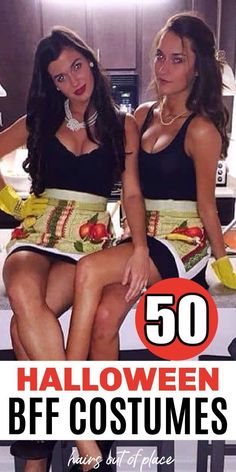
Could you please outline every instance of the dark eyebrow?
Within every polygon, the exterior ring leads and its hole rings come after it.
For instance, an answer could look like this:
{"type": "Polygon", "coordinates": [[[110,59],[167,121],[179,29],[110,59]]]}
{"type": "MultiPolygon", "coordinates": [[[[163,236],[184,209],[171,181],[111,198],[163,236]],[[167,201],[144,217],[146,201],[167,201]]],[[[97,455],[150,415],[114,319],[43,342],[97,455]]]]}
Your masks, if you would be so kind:
{"type": "MultiPolygon", "coordinates": [[[[172,53],[171,55],[176,57],[177,56],[185,56],[187,55],[182,52],[178,52],[180,53],[172,53]]],[[[156,54],[160,53],[163,54],[164,54],[162,50],[158,48],[157,47],[156,54]]]]}
{"type": "Polygon", "coordinates": [[[62,75],[65,75],[62,73],[60,73],[58,74],[52,77],[54,78],[52,79],[56,79],[62,75]]]}
{"type": "MultiPolygon", "coordinates": [[[[74,68],[73,67],[79,59],[80,60],[81,60],[81,56],[78,56],[72,63],[70,67],[70,68],[74,68]]],[[[60,72],[62,73],[59,73],[52,77],[55,79],[56,79],[62,75],[64,75],[64,72],[60,72]]]]}
{"type": "Polygon", "coordinates": [[[79,59],[80,60],[81,60],[81,56],[78,56],[73,62],[71,65],[71,69],[79,59]]]}
{"type": "Polygon", "coordinates": [[[172,53],[172,56],[186,56],[186,54],[182,53],[172,53]]]}

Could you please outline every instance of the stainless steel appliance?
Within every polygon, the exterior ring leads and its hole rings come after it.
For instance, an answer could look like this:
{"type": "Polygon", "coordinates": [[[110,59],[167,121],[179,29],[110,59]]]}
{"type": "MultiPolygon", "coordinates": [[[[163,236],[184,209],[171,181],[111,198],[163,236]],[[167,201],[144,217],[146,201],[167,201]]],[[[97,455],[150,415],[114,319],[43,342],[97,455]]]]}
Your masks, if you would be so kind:
{"type": "Polygon", "coordinates": [[[111,82],[111,89],[113,98],[115,102],[120,108],[122,110],[127,112],[132,113],[138,105],[138,74],[120,74],[118,75],[110,75],[109,78],[111,82]]]}
{"type": "Polygon", "coordinates": [[[216,186],[226,186],[227,184],[227,171],[228,173],[227,165],[225,160],[219,160],[217,168],[216,177],[216,186]]]}

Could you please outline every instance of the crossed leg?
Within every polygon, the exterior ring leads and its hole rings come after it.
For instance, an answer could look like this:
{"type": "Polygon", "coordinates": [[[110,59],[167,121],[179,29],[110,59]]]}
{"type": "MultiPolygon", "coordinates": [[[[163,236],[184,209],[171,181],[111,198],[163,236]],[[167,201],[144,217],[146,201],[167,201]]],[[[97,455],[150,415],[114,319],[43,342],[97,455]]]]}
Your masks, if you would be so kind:
{"type": "MultiPolygon", "coordinates": [[[[111,321],[111,332],[116,332],[116,336],[113,340],[113,353],[111,358],[108,350],[106,350],[107,355],[105,359],[117,359],[118,342],[117,339],[118,330],[124,317],[131,307],[135,300],[130,303],[126,303],[125,296],[128,286],[122,286],[121,283],[126,265],[133,252],[133,247],[131,243],[127,243],[122,245],[101,251],[90,255],[80,260],[77,265],[75,283],[74,302],[66,351],[68,360],[83,360],[87,358],[90,348],[90,343],[92,338],[91,353],[91,359],[97,359],[94,349],[95,336],[98,336],[98,331],[102,334],[99,325],[102,319],[104,332],[102,336],[107,342],[107,334],[109,334],[109,318],[111,321]],[[78,343],[78,336],[81,341],[78,343]],[[94,326],[95,314],[96,320],[94,326]]],[[[151,259],[150,258],[150,270],[149,285],[161,279],[161,277],[151,259]]]]}
{"type": "MultiPolygon", "coordinates": [[[[126,264],[133,251],[132,244],[127,244],[114,248],[108,249],[81,259],[77,265],[76,272],[75,291],[72,316],[67,347],[67,358],[72,360],[79,359],[86,359],[89,351],[91,360],[117,360],[119,349],[119,328],[125,316],[132,306],[135,300],[127,303],[125,297],[129,287],[120,285],[126,264]]],[[[77,446],[82,456],[91,456],[95,457],[99,451],[96,441],[77,441],[77,446]]],[[[152,261],[150,259],[150,274],[149,283],[150,285],[161,279],[160,276],[152,261]]]]}
{"type": "MultiPolygon", "coordinates": [[[[127,303],[125,297],[129,287],[116,284],[107,285],[103,291],[103,296],[97,310],[93,326],[90,344],[90,354],[89,356],[91,360],[118,360],[119,352],[119,329],[127,314],[134,304],[134,300],[127,303]]],[[[160,275],[157,270],[152,261],[150,261],[150,269],[149,286],[161,279],[160,275]]]]}
{"type": "MultiPolygon", "coordinates": [[[[132,245],[126,245],[122,246],[130,249],[122,251],[122,264],[120,264],[118,273],[112,274],[107,269],[112,267],[117,260],[117,256],[115,253],[115,259],[108,260],[108,265],[99,265],[103,277],[99,279],[99,287],[96,286],[96,282],[99,271],[94,271],[94,264],[88,264],[88,257],[85,265],[86,271],[82,275],[84,281],[84,275],[88,284],[83,285],[82,292],[87,286],[87,296],[89,288],[90,295],[95,292],[99,306],[96,305],[97,311],[91,344],[91,359],[117,359],[118,347],[118,333],[119,327],[123,319],[133,304],[133,302],[127,303],[125,300],[125,295],[128,289],[119,283],[126,263],[133,250],[132,245]],[[107,344],[107,348],[104,352],[104,338],[111,341],[107,344]],[[91,279],[86,277],[91,270],[91,279]],[[104,278],[103,269],[106,273],[104,278]],[[114,283],[110,284],[111,278],[114,283]],[[109,323],[107,323],[109,315],[109,323]]],[[[79,297],[78,291],[81,279],[80,274],[78,284],[74,290],[73,283],[73,275],[71,275],[71,282],[69,287],[72,291],[66,290],[66,294],[61,292],[58,284],[56,283],[63,279],[68,281],[64,269],[54,265],[54,274],[52,269],[47,271],[47,287],[45,299],[49,310],[56,312],[64,311],[66,305],[71,303],[75,290],[75,298],[79,297]],[[67,302],[59,307],[54,305],[58,303],[58,293],[63,296],[60,297],[62,301],[66,300],[65,295],[68,295],[67,302]],[[62,270],[60,277],[60,269],[62,270]]],[[[78,441],[77,445],[80,451],[81,456],[98,457],[101,453],[96,441],[78,441]]],[[[161,278],[151,261],[151,275],[149,281],[150,285],[161,278]]],[[[16,346],[17,341],[17,326],[14,320],[12,326],[13,338],[16,346]]],[[[30,468],[33,461],[28,461],[28,467],[27,472],[44,472],[45,468],[43,469],[30,468]]],[[[18,345],[18,351],[20,356],[27,356],[26,351],[19,350],[19,342],[18,345]]],[[[75,336],[76,343],[78,347],[78,331],[75,336]]],[[[95,259],[94,263],[98,269],[97,263],[101,263],[95,259]]]]}
{"type": "Polygon", "coordinates": [[[126,315],[132,307],[135,301],[126,302],[125,297],[129,287],[117,283],[109,285],[104,288],[101,302],[98,307],[94,321],[90,343],[89,358],[91,360],[118,360],[119,354],[119,329],[126,315]]]}

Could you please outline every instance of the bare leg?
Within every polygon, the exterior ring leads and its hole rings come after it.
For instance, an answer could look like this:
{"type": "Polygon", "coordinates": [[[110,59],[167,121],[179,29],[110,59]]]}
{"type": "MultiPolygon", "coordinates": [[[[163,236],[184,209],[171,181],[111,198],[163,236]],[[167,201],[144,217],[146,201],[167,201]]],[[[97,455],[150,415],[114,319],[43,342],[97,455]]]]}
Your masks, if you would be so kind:
{"type": "MultiPolygon", "coordinates": [[[[75,294],[69,334],[66,352],[67,352],[67,358],[73,360],[82,360],[87,358],[89,350],[93,324],[96,313],[101,299],[104,287],[111,284],[121,283],[121,282],[127,262],[133,252],[133,245],[128,243],[123,245],[98,252],[81,259],[77,265],[75,285],[75,294]],[[80,341],[78,344],[78,332],[80,341]]],[[[150,260],[151,274],[151,280],[159,280],[160,276],[152,262],[150,260]]],[[[124,309],[122,304],[122,313],[124,309]]],[[[126,313],[128,307],[126,306],[126,313]]]]}
{"type": "MultiPolygon", "coordinates": [[[[55,260],[52,263],[49,272],[46,290],[46,302],[48,306],[58,318],[62,314],[72,305],[74,292],[74,279],[76,266],[74,264],[55,260]]],[[[11,322],[11,337],[14,351],[18,360],[30,360],[21,342],[19,337],[16,317],[13,315],[11,322]]]]}
{"type": "Polygon", "coordinates": [[[19,336],[27,355],[33,360],[47,360],[49,359],[64,360],[65,356],[62,331],[54,314],[47,305],[45,300],[46,296],[46,289],[48,276],[51,262],[47,256],[22,251],[9,256],[5,263],[3,272],[4,280],[12,309],[16,316],[19,336]]]}
{"type": "Polygon", "coordinates": [[[47,460],[45,459],[41,459],[39,460],[28,460],[26,463],[24,472],[46,472],[47,460]]]}
{"type": "MultiPolygon", "coordinates": [[[[134,304],[134,301],[127,303],[125,297],[128,287],[125,287],[120,284],[113,284],[105,287],[103,291],[102,298],[97,310],[93,326],[90,347],[90,354],[89,358],[92,360],[117,360],[119,353],[119,329],[125,317],[134,304]]],[[[161,279],[160,275],[157,270],[152,261],[150,262],[150,273],[149,286],[161,279]]]]}
{"type": "Polygon", "coordinates": [[[127,303],[125,299],[125,296],[129,288],[120,284],[112,284],[104,288],[101,301],[98,307],[94,321],[92,332],[89,355],[89,360],[117,360],[119,353],[119,329],[126,315],[133,305],[134,301],[127,303]]]}
{"type": "MultiPolygon", "coordinates": [[[[128,290],[128,286],[123,286],[119,283],[115,283],[102,287],[101,277],[92,266],[86,264],[86,274],[84,276],[79,276],[76,282],[75,297],[76,298],[80,289],[80,283],[84,281],[86,282],[83,286],[83,290],[88,289],[84,293],[90,300],[95,291],[97,298],[94,305],[92,303],[91,314],[93,309],[97,312],[96,313],[91,339],[90,352],[90,359],[95,360],[117,360],[119,349],[119,328],[125,316],[132,306],[134,301],[127,303],[125,299],[125,295],[128,290]],[[98,280],[101,284],[99,286],[100,290],[96,291],[96,283],[98,280]],[[88,271],[91,275],[91,279],[86,277],[88,271]],[[100,302],[96,310],[95,305],[100,302]]],[[[101,454],[96,443],[89,441],[77,441],[76,444],[82,456],[88,455],[96,458],[98,453],[101,454]]],[[[161,277],[152,261],[150,261],[150,285],[161,279],[161,277]]],[[[95,260],[95,267],[102,269],[106,272],[108,267],[104,263],[100,264],[99,261],[95,260]]],[[[85,331],[75,331],[74,339],[77,347],[78,343],[78,335],[81,342],[81,334],[85,331]]],[[[71,328],[84,330],[84,325],[79,328],[76,322],[71,328]]],[[[114,266],[114,262],[109,261],[108,266],[114,266]]],[[[69,355],[74,354],[73,345],[69,355]]],[[[80,300],[83,307],[82,302],[80,298],[77,305],[80,309],[80,300]]],[[[80,297],[83,295],[81,290],[80,297]]],[[[77,315],[81,314],[81,310],[77,315]]]]}
{"type": "Polygon", "coordinates": [[[125,245],[98,252],[85,257],[78,262],[76,270],[75,285],[75,290],[72,314],[66,351],[68,360],[83,360],[87,358],[89,349],[93,323],[96,311],[102,296],[103,288],[108,284],[121,282],[127,260],[131,255],[133,251],[132,244],[125,244],[125,245]],[[80,337],[80,341],[78,344],[78,332],[80,337]]]}
{"type": "MultiPolygon", "coordinates": [[[[48,306],[55,314],[55,316],[59,316],[71,306],[73,299],[73,293],[74,289],[73,287],[75,270],[75,266],[76,265],[59,261],[54,261],[51,266],[48,277],[46,292],[46,302],[48,306]]],[[[17,325],[16,317],[13,315],[11,322],[11,336],[14,350],[18,360],[30,360],[20,341],[17,325]]],[[[26,460],[25,472],[46,472],[47,458],[39,460],[26,460]]]]}
{"type": "Polygon", "coordinates": [[[20,340],[18,332],[17,320],[15,315],[13,314],[10,325],[10,332],[12,344],[13,349],[17,360],[23,361],[27,361],[30,360],[30,359],[25,350],[20,340]]]}
{"type": "MultiPolygon", "coordinates": [[[[68,350],[68,359],[84,359],[86,358],[89,345],[89,337],[92,320],[92,316],[91,315],[89,323],[85,322],[86,311],[80,319],[81,312],[79,315],[80,323],[72,323],[70,327],[68,350]],[[78,333],[84,333],[84,328],[86,332],[85,338],[83,334],[83,340],[80,339],[80,343],[84,343],[85,340],[86,349],[81,351],[77,357],[78,333]],[[75,343],[76,348],[74,351],[73,342],[75,343]]],[[[91,258],[86,257],[81,260],[77,266],[83,261],[86,262],[81,266],[86,268],[85,278],[80,276],[80,271],[76,282],[74,303],[75,313],[77,313],[75,308],[80,308],[80,305],[79,300],[81,296],[83,297],[82,304],[86,302],[86,300],[91,294],[89,293],[91,288],[90,281],[86,279],[86,274],[93,271],[93,267],[86,263],[91,258]],[[90,283],[82,283],[85,281],[90,283]],[[77,302],[79,306],[77,307],[77,302]]],[[[100,449],[95,441],[75,441],[81,456],[84,457],[96,458],[102,455],[100,449]]],[[[104,285],[99,286],[99,290],[96,290],[96,286],[92,287],[95,291],[96,297],[96,301],[92,305],[92,310],[96,311],[97,306],[101,296],[104,285]]],[[[95,459],[94,462],[83,468],[85,472],[95,465],[95,459]]],[[[94,260],[94,264],[96,265],[98,261],[94,260]]],[[[130,254],[132,251],[132,245],[129,252],[130,254]]],[[[94,282],[91,280],[92,286],[94,282]]]]}

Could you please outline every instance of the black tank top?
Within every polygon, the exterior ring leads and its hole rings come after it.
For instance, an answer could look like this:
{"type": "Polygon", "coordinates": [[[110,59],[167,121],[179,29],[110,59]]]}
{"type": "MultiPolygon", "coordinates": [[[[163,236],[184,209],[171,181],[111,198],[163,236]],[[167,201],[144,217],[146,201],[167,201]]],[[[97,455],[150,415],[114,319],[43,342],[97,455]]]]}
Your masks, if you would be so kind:
{"type": "MultiPolygon", "coordinates": [[[[186,120],[170,144],[164,149],[155,153],[148,153],[141,148],[139,154],[139,165],[141,186],[144,197],[151,199],[160,199],[187,200],[196,201],[196,178],[194,165],[192,159],[185,153],[184,146],[185,137],[188,126],[196,114],[191,114],[186,120]]],[[[153,107],[149,111],[143,126],[142,133],[147,129],[146,123],[150,122],[150,115],[153,111],[153,107]]]]}
{"type": "Polygon", "coordinates": [[[45,188],[55,188],[90,193],[108,198],[110,194],[113,182],[113,176],[115,165],[115,159],[114,152],[111,145],[105,144],[89,153],[77,156],[67,149],[55,135],[49,141],[44,151],[44,162],[46,163],[45,176],[45,188]]]}

